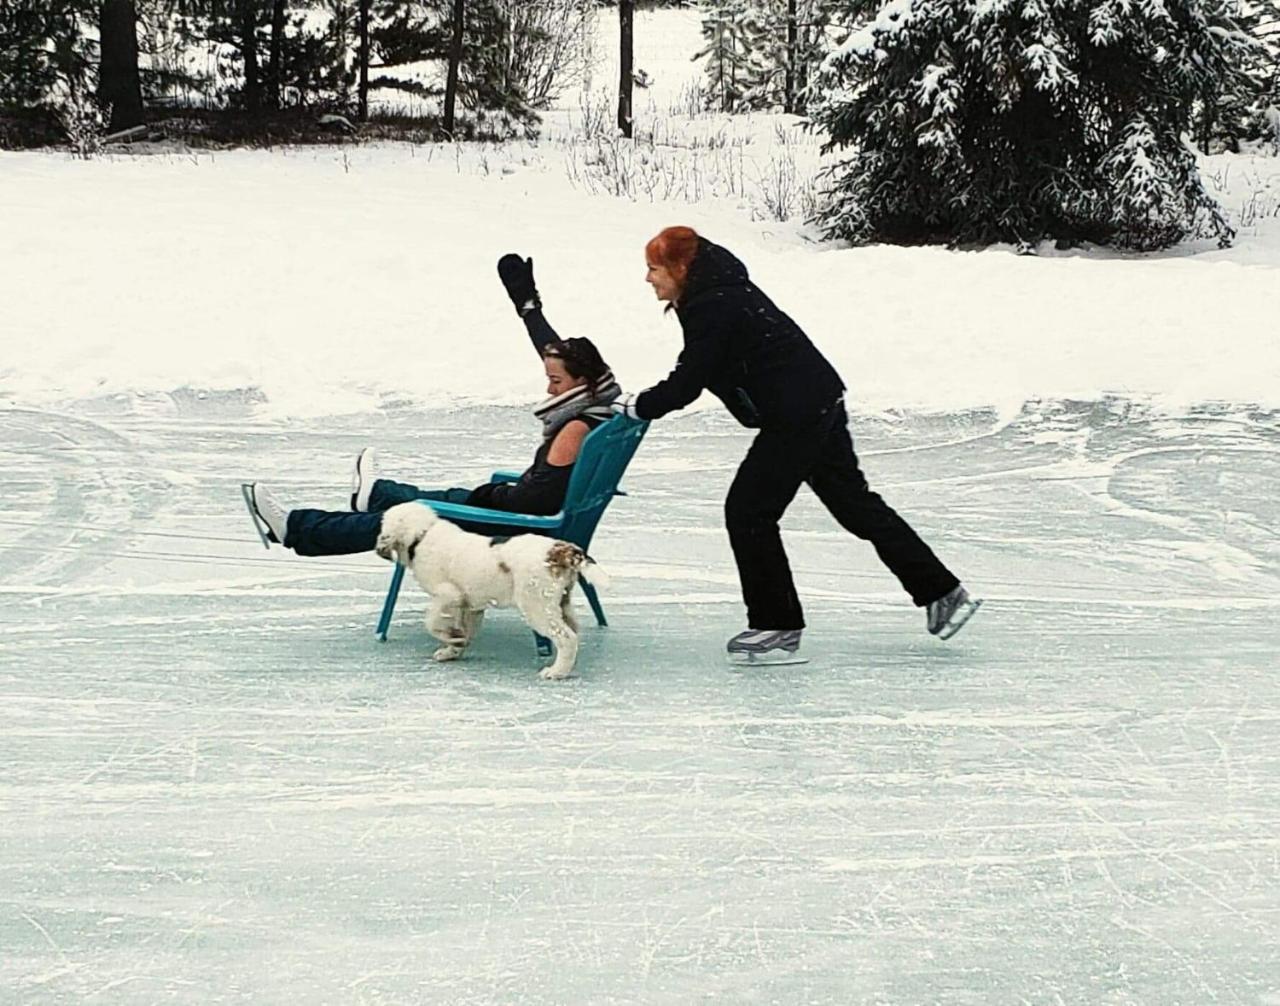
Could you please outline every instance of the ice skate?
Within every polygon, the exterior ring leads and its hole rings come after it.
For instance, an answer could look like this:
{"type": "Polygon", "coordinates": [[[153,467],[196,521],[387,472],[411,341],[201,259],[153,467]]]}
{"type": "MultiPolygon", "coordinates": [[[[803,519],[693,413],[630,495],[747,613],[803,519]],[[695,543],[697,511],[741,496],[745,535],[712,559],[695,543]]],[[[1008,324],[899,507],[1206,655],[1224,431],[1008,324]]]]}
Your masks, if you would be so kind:
{"type": "Polygon", "coordinates": [[[351,509],[355,512],[368,512],[371,490],[377,478],[377,468],[376,455],[373,448],[365,447],[357,456],[354,467],[352,481],[351,509]]]}
{"type": "Polygon", "coordinates": [[[961,584],[942,597],[927,606],[927,626],[929,632],[943,640],[949,639],[957,633],[976,612],[983,602],[979,599],[972,598],[961,584]]]}
{"type": "Polygon", "coordinates": [[[808,659],[798,654],[802,630],[758,630],[748,629],[733,637],[727,644],[728,657],[731,663],[739,665],[781,665],[806,663],[808,659]]]}
{"type": "Polygon", "coordinates": [[[242,495],[256,530],[265,547],[269,548],[272,541],[283,545],[287,529],[289,512],[265,486],[256,483],[241,483],[242,495]]]}

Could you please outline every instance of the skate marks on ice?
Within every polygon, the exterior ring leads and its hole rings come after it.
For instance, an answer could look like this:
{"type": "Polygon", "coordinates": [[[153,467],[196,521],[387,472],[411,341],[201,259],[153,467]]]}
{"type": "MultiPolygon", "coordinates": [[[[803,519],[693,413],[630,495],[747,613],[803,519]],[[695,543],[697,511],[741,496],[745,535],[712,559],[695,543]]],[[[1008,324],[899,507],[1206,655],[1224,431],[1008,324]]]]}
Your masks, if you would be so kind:
{"type": "Polygon", "coordinates": [[[0,670],[7,724],[0,736],[0,983],[22,1001],[212,1001],[681,1002],[713,996],[732,1002],[1266,1002],[1280,995],[1275,907],[1280,901],[1280,776],[1275,561],[1277,417],[1221,408],[1171,415],[1114,401],[1034,404],[1016,415],[855,416],[852,429],[871,482],[989,602],[953,642],[939,645],[864,544],[848,538],[804,489],[784,528],[809,617],[807,667],[729,674],[721,650],[742,619],[719,505],[749,435],[711,415],[654,425],[593,548],[614,574],[608,631],[586,630],[579,679],[551,689],[539,681],[528,631],[516,618],[492,618],[468,662],[433,668],[417,591],[406,591],[388,644],[371,639],[389,568],[372,557],[306,560],[260,549],[235,494],[242,477],[269,479],[291,502],[341,506],[356,449],[377,442],[389,474],[466,485],[528,452],[528,414],[508,409],[425,416],[405,410],[297,424],[260,423],[233,402],[106,414],[102,407],[26,424],[0,475],[13,522],[48,513],[83,528],[85,556],[24,579],[17,546],[45,546],[44,530],[7,524],[0,548],[0,670]],[[57,433],[119,462],[101,485],[59,460],[57,433]],[[137,481],[153,490],[123,507],[137,481]]]}
{"type": "Polygon", "coordinates": [[[58,583],[92,566],[94,550],[117,547],[128,539],[129,530],[147,517],[155,486],[146,483],[141,457],[134,443],[111,428],[86,418],[51,412],[0,408],[0,462],[5,472],[3,519],[0,531],[6,546],[0,549],[0,583],[58,583]]]}

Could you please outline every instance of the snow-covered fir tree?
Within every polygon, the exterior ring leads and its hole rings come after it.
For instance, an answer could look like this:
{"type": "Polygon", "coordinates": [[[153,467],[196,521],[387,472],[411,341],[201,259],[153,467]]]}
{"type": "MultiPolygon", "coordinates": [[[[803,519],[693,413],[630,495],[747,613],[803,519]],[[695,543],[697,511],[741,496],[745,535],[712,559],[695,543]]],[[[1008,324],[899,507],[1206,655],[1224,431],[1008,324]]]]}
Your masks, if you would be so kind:
{"type": "Polygon", "coordinates": [[[807,97],[808,86],[829,50],[827,32],[834,12],[843,0],[705,0],[703,26],[704,47],[692,58],[705,64],[704,103],[712,109],[730,112],[770,109],[803,110],[807,97]]]}
{"type": "Polygon", "coordinates": [[[768,0],[708,0],[702,25],[705,46],[692,59],[705,62],[704,102],[707,107],[726,112],[735,112],[766,107],[772,103],[771,89],[777,87],[777,65],[768,51],[772,43],[769,35],[765,7],[768,0]]]}
{"type": "Polygon", "coordinates": [[[1276,145],[1280,150],[1280,0],[1255,0],[1253,32],[1263,44],[1263,52],[1257,60],[1256,73],[1262,93],[1253,107],[1250,122],[1252,128],[1251,137],[1263,137],[1276,145]]]}
{"type": "Polygon", "coordinates": [[[0,109],[25,109],[56,104],[68,98],[88,92],[96,60],[90,34],[96,27],[97,6],[87,0],[17,0],[11,3],[0,2],[0,109]]]}
{"type": "Polygon", "coordinates": [[[1238,25],[1261,42],[1241,66],[1242,72],[1237,79],[1230,81],[1210,100],[1197,102],[1194,129],[1195,142],[1203,151],[1239,150],[1241,141],[1273,138],[1272,121],[1276,117],[1277,95],[1277,74],[1280,70],[1280,0],[1241,0],[1238,25]]]}
{"type": "MultiPolygon", "coordinates": [[[[817,76],[823,61],[831,50],[830,35],[841,23],[852,24],[849,0],[794,0],[794,45],[787,44],[785,55],[793,67],[792,85],[794,89],[793,111],[803,114],[813,96],[811,85],[817,76]]],[[[789,8],[784,17],[788,19],[792,16],[790,0],[779,0],[789,8]]],[[[861,5],[873,10],[875,5],[874,0],[867,0],[861,5]]],[[[787,34],[788,24],[784,18],[780,31],[787,34]]],[[[856,14],[861,21],[870,15],[856,14]]]]}
{"type": "Polygon", "coordinates": [[[821,219],[830,234],[856,241],[1034,242],[1044,238],[1087,240],[1140,249],[1163,248],[1191,235],[1212,235],[1228,243],[1233,230],[1202,184],[1187,140],[1197,102],[1212,104],[1239,81],[1245,60],[1256,55],[1257,40],[1239,29],[1235,0],[889,0],[870,24],[851,35],[823,65],[824,95],[814,116],[828,135],[827,149],[850,150],[851,155],[831,170],[831,197],[821,219]]]}

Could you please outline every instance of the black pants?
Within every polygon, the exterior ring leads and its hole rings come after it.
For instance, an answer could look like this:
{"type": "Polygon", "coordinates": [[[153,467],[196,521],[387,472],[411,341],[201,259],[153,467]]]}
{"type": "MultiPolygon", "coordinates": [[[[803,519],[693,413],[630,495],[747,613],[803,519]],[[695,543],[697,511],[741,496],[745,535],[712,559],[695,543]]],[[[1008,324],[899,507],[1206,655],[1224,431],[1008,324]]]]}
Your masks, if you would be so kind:
{"type": "Polygon", "coordinates": [[[374,550],[380,532],[383,512],[400,503],[416,500],[440,500],[464,504],[472,491],[464,488],[441,490],[422,490],[412,485],[380,479],[374,482],[370,495],[368,512],[338,511],[324,511],[316,509],[295,509],[289,512],[285,544],[299,555],[322,556],[359,553],[374,550]]]}
{"type": "Polygon", "coordinates": [[[802,483],[807,483],[843,528],[872,544],[882,562],[895,574],[916,605],[925,606],[956,587],[959,582],[911,528],[878,494],[870,491],[853,448],[843,401],[825,413],[816,428],[805,432],[760,430],[730,487],[725,506],[726,523],[739,572],[750,629],[803,629],[803,614],[777,524],[802,483]]]}

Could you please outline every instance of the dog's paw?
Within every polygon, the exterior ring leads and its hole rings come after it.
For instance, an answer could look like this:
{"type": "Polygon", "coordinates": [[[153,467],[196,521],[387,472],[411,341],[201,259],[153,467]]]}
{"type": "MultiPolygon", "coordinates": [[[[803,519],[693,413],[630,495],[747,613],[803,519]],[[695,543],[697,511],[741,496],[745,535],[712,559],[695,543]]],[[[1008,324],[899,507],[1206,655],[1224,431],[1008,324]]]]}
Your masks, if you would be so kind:
{"type": "Polygon", "coordinates": [[[458,659],[462,655],[463,651],[461,647],[450,645],[439,647],[433,654],[433,659],[438,662],[446,662],[458,659]]]}
{"type": "Polygon", "coordinates": [[[559,667],[554,663],[540,670],[540,677],[545,680],[559,680],[571,677],[573,668],[568,667],[559,667]]]}

